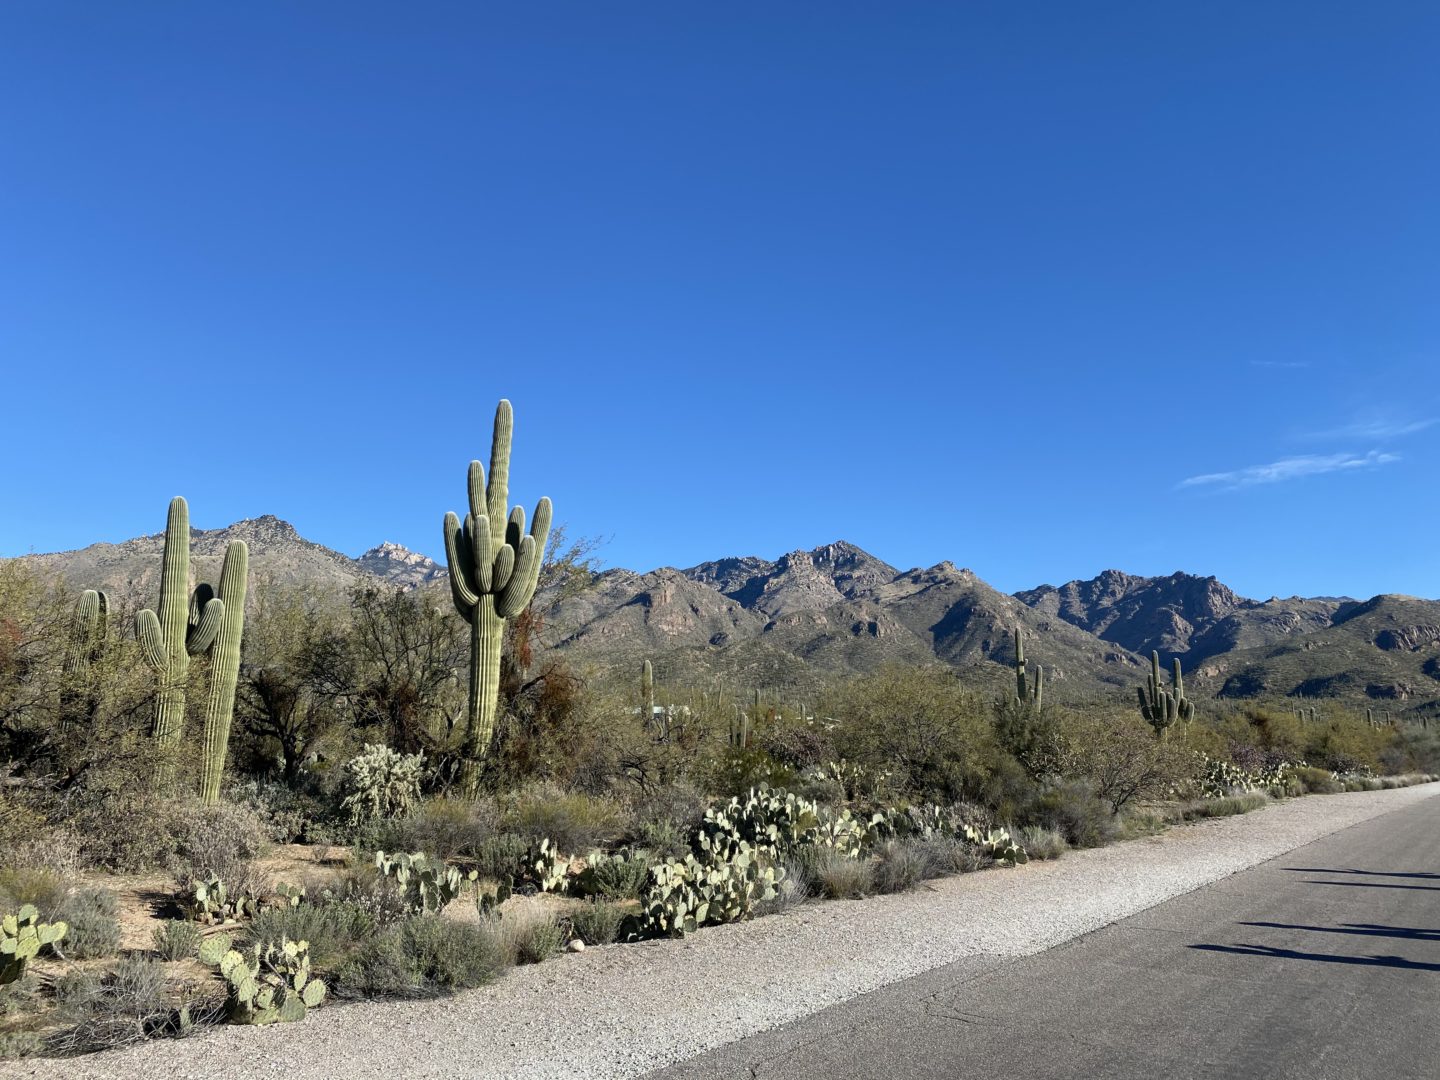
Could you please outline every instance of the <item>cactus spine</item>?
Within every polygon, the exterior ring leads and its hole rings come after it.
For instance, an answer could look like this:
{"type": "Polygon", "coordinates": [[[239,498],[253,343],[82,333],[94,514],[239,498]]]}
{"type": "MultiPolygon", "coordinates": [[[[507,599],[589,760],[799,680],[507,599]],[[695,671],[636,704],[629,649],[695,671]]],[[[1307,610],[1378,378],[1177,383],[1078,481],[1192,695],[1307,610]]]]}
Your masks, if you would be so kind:
{"type": "Polygon", "coordinates": [[[157,675],[158,686],[152,732],[161,750],[170,750],[178,743],[184,723],[189,657],[206,651],[217,637],[224,614],[224,601],[208,596],[208,589],[191,594],[189,582],[189,519],[187,502],[177,495],[169,505],[162,562],[159,614],[149,608],[136,613],[136,632],[145,662],[157,675]]]}
{"type": "Polygon", "coordinates": [[[1152,669],[1146,686],[1137,688],[1141,713],[1155,730],[1158,738],[1165,741],[1169,728],[1179,720],[1191,721],[1194,716],[1194,704],[1185,698],[1180,659],[1174,657],[1172,671],[1172,686],[1168,689],[1162,685],[1159,655],[1157,650],[1152,655],[1152,669]]]}
{"type": "Polygon", "coordinates": [[[478,796],[480,764],[488,750],[494,733],[505,622],[525,609],[535,593],[553,513],[549,498],[539,499],[528,536],[525,532],[525,514],[522,506],[508,512],[508,478],[514,413],[508,400],[501,400],[495,415],[488,487],[482,463],[472,460],[468,475],[469,512],[463,522],[451,511],[444,517],[444,536],[452,595],[456,609],[471,627],[471,654],[467,724],[464,737],[461,785],[467,796],[478,796]]]}
{"type": "Polygon", "coordinates": [[[240,663],[248,576],[248,545],[238,540],[228,544],[222,567],[218,599],[223,605],[223,614],[218,632],[210,650],[212,664],[204,717],[201,792],[202,801],[207,805],[218,803],[222,776],[224,770],[240,663]]]}
{"type": "Polygon", "coordinates": [[[1021,630],[1017,627],[1014,632],[1016,663],[1016,704],[1022,705],[1031,704],[1038,710],[1043,707],[1044,666],[1038,666],[1033,691],[1029,686],[1021,630]]]}

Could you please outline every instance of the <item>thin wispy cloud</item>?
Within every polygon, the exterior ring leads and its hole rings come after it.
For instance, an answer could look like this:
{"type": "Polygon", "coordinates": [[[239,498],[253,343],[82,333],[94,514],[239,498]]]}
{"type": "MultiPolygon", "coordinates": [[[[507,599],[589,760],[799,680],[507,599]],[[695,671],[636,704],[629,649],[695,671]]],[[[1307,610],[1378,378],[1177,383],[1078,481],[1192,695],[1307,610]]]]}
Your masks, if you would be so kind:
{"type": "Polygon", "coordinates": [[[1180,482],[1179,487],[1211,487],[1221,490],[1235,490],[1259,485],[1279,483],[1306,477],[1332,473],[1372,469],[1401,460],[1399,454],[1372,450],[1365,454],[1341,453],[1326,455],[1304,455],[1290,457],[1266,464],[1250,466],[1235,470],[1194,476],[1180,482]]]}
{"type": "Polygon", "coordinates": [[[1414,434],[1440,424],[1440,417],[1403,420],[1392,418],[1380,418],[1357,421],[1338,428],[1308,433],[1303,437],[1314,440],[1348,439],[1355,440],[1390,440],[1414,434]]]}

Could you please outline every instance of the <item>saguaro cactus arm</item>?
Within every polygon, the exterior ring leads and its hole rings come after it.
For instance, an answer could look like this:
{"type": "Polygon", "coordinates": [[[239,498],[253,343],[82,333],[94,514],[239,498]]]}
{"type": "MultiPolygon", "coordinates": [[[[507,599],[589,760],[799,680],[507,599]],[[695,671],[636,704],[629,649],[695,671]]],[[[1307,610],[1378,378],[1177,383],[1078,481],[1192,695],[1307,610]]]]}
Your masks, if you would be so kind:
{"type": "MultiPolygon", "coordinates": [[[[219,604],[221,615],[211,635],[211,678],[205,707],[201,783],[202,801],[209,805],[218,801],[227,751],[240,663],[248,579],[248,545],[238,540],[228,544],[222,567],[218,599],[207,602],[204,607],[207,612],[212,604],[219,604]]],[[[196,638],[204,636],[197,626],[196,638]]]]}

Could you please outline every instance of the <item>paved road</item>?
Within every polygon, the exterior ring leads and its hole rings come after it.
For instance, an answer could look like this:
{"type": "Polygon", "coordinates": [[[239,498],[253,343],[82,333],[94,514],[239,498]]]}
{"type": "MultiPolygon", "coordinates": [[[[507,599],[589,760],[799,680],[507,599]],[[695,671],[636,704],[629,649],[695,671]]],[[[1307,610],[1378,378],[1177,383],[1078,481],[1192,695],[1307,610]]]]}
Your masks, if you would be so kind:
{"type": "Polygon", "coordinates": [[[1440,802],[1429,800],[1347,829],[1044,953],[1021,959],[974,958],[906,981],[650,1075],[658,1080],[804,1080],[815,1078],[1046,1080],[1064,1077],[1115,1080],[1197,1077],[1352,1079],[1440,1078],[1440,802]]]}

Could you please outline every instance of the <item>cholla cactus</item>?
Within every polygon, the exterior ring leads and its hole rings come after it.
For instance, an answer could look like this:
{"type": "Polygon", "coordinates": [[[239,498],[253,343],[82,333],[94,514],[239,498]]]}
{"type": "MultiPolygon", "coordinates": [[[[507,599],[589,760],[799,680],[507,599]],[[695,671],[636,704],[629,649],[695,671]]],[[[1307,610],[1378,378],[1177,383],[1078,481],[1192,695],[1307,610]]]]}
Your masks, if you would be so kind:
{"type": "Polygon", "coordinates": [[[0,918],[0,986],[12,983],[23,977],[28,961],[36,956],[43,948],[53,946],[63,939],[68,931],[66,922],[40,923],[38,911],[33,905],[25,904],[17,913],[0,918]]]}
{"type": "Polygon", "coordinates": [[[340,805],[348,812],[352,825],[376,818],[389,818],[404,813],[419,801],[423,767],[423,754],[404,755],[382,744],[366,744],[361,753],[345,764],[346,775],[344,785],[347,792],[340,805]]]}

